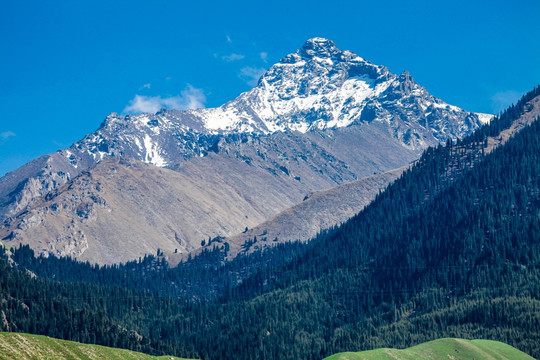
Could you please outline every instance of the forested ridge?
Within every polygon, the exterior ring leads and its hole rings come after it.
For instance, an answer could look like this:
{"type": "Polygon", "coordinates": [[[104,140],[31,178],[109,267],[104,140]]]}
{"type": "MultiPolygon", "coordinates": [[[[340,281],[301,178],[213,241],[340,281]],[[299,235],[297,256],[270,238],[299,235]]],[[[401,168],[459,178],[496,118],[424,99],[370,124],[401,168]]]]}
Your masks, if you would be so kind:
{"type": "Polygon", "coordinates": [[[124,347],[145,352],[214,359],[321,359],[336,352],[364,350],[381,347],[406,347],[441,337],[482,338],[503,341],[535,357],[540,357],[540,123],[536,121],[516,135],[503,146],[486,155],[487,138],[498,134],[529,109],[527,102],[540,95],[539,86],[496,119],[467,138],[427,150],[418,162],[362,212],[341,226],[328,230],[307,244],[287,244],[225,262],[226,244],[221,244],[172,270],[160,257],[149,257],[127,265],[101,268],[64,259],[35,258],[28,248],[13,249],[14,267],[9,267],[6,255],[0,264],[1,330],[34,332],[67,339],[124,347]],[[38,275],[37,280],[25,273],[26,269],[38,275]]]}

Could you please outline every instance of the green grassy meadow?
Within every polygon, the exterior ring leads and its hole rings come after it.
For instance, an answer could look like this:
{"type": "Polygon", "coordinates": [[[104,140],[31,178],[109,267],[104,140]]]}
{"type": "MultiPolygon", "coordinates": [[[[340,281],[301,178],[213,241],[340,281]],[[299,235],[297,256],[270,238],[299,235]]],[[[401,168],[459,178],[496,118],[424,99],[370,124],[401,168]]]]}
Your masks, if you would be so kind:
{"type": "Polygon", "coordinates": [[[487,340],[468,340],[449,338],[445,338],[428,342],[402,350],[385,348],[360,352],[346,352],[333,355],[324,360],[429,360],[445,359],[454,360],[535,360],[532,357],[506,344],[500,342],[487,340]]]}
{"type": "Polygon", "coordinates": [[[19,333],[12,333],[0,332],[0,360],[23,360],[27,359],[38,360],[46,359],[49,360],[58,360],[62,359],[69,360],[125,360],[182,360],[181,358],[170,356],[152,356],[128,350],[112,348],[96,345],[84,344],[76,342],[56,339],[45,336],[19,333]]]}

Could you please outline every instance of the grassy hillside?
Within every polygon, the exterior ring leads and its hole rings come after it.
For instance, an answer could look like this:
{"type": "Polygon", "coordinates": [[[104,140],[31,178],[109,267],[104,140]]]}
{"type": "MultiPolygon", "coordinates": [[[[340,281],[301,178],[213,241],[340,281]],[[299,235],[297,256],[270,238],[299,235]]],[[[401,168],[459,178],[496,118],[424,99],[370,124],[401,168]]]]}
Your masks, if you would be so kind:
{"type": "Polygon", "coordinates": [[[66,359],[77,360],[108,359],[151,360],[155,359],[172,360],[182,360],[180,358],[169,356],[163,356],[157,357],[122,349],[118,349],[95,345],[84,344],[70,341],[60,340],[44,336],[19,333],[8,333],[2,332],[0,335],[0,360],[22,359],[66,359]]]}
{"type": "Polygon", "coordinates": [[[360,352],[347,352],[334,355],[324,359],[327,360],[410,360],[445,359],[462,360],[478,360],[482,359],[499,360],[533,360],[534,358],[506,344],[500,342],[487,340],[469,340],[446,338],[425,343],[402,350],[384,348],[375,350],[360,352]]]}

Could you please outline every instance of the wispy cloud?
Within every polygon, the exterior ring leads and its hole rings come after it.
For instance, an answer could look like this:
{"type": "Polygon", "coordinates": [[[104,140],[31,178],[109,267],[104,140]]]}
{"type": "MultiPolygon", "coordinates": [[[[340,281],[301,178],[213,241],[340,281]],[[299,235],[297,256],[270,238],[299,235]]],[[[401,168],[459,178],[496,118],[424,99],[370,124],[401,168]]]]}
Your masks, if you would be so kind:
{"type": "Polygon", "coordinates": [[[260,55],[261,61],[262,59],[265,63],[267,62],[268,54],[265,52],[260,52],[259,57],[260,55]]]}
{"type": "Polygon", "coordinates": [[[143,85],[139,88],[142,89],[149,89],[151,88],[151,84],[149,83],[143,85]]]}
{"type": "Polygon", "coordinates": [[[244,59],[245,57],[244,55],[235,53],[233,53],[229,55],[225,55],[221,57],[224,61],[229,62],[231,62],[244,59]]]}
{"type": "Polygon", "coordinates": [[[15,137],[17,135],[12,131],[5,131],[1,133],[0,134],[0,138],[4,140],[6,140],[11,137],[15,137]]]}
{"type": "Polygon", "coordinates": [[[54,139],[50,141],[57,147],[63,149],[63,148],[67,148],[73,143],[59,141],[54,139]]]}
{"type": "Polygon", "coordinates": [[[229,35],[227,33],[226,37],[226,41],[229,43],[232,43],[232,41],[229,35]]]}
{"type": "Polygon", "coordinates": [[[141,113],[156,113],[162,108],[182,110],[205,108],[206,97],[203,91],[190,85],[188,85],[186,89],[181,92],[179,96],[168,97],[136,95],[123,110],[124,113],[136,114],[141,113]]]}
{"type": "Polygon", "coordinates": [[[515,104],[520,98],[522,94],[516,91],[511,90],[507,91],[503,91],[495,93],[491,98],[492,104],[492,109],[494,113],[498,113],[505,109],[512,104],[515,104]]]}
{"type": "Polygon", "coordinates": [[[247,84],[251,86],[256,86],[260,78],[266,71],[267,70],[263,68],[247,67],[243,67],[240,72],[239,77],[246,81],[247,84]]]}

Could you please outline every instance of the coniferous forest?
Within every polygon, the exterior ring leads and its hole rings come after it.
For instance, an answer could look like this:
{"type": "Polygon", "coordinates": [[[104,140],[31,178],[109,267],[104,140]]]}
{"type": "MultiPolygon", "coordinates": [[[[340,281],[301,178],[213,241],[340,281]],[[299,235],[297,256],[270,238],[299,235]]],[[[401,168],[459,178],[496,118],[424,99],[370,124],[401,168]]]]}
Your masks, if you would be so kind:
{"type": "Polygon", "coordinates": [[[494,120],[467,138],[426,150],[419,160],[360,213],[341,226],[325,231],[308,243],[288,243],[226,261],[227,247],[221,243],[172,269],[161,256],[151,256],[123,265],[101,267],[65,259],[36,257],[28,247],[2,251],[0,263],[0,331],[19,331],[158,354],[208,359],[321,359],[336,352],[365,350],[381,347],[405,347],[442,337],[481,338],[505,342],[535,357],[540,358],[540,121],[536,121],[519,132],[505,144],[487,153],[488,137],[495,137],[531,108],[527,103],[540,95],[539,86],[494,120]]]}

